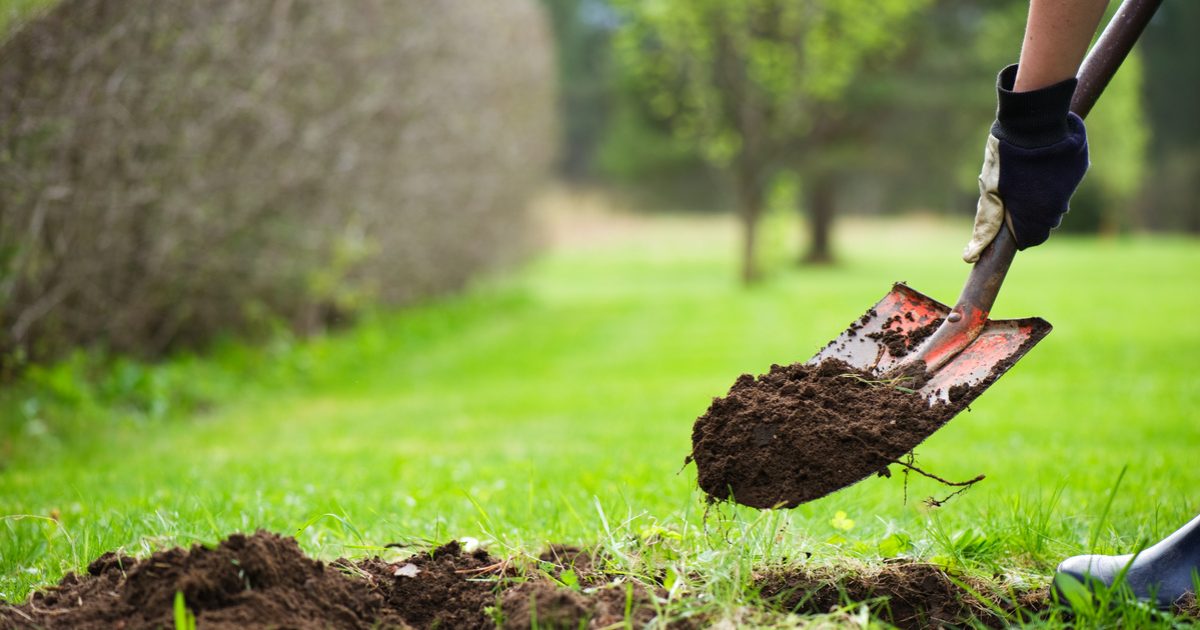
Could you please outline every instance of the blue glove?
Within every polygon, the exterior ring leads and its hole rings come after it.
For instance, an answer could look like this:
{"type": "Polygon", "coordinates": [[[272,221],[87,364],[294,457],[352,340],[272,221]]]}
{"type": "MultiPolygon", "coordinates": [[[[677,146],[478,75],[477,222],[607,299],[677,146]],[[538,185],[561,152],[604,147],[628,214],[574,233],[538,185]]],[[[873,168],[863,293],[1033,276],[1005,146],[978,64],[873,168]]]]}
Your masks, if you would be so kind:
{"type": "Polygon", "coordinates": [[[980,193],[972,239],[964,250],[963,259],[970,263],[976,262],[983,249],[994,239],[1002,224],[1007,224],[1014,235],[1018,248],[1022,250],[1045,242],[1068,210],[1068,202],[1089,167],[1086,132],[1083,120],[1068,110],[1077,81],[1072,78],[1045,88],[1027,92],[1012,92],[1017,66],[1011,65],[1000,72],[997,83],[998,111],[985,150],[984,164],[979,179],[980,193]]]}

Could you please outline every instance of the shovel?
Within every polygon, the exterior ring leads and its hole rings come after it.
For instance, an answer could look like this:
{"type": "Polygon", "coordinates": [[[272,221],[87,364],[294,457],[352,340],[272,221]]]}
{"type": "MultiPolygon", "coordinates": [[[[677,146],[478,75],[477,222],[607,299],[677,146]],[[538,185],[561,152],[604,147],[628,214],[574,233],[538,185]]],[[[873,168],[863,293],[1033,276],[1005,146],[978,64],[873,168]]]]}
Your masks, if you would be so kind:
{"type": "MultiPolygon", "coordinates": [[[[972,269],[954,308],[949,307],[905,285],[897,284],[873,307],[807,362],[814,365],[835,357],[856,368],[889,377],[923,369],[929,378],[917,391],[932,403],[940,400],[966,407],[1051,331],[1051,325],[1039,317],[1011,320],[993,320],[988,317],[1016,251],[1015,239],[1007,228],[1003,226],[992,243],[984,250],[972,269]]],[[[1125,0],[1082,64],[1070,110],[1085,118],[1163,0],[1125,0]]]]}
{"type": "MultiPolygon", "coordinates": [[[[916,468],[905,455],[971,403],[1052,330],[1044,319],[993,320],[988,317],[1017,248],[1012,234],[1004,226],[976,263],[953,309],[905,285],[897,284],[876,304],[806,363],[811,368],[802,373],[778,366],[756,379],[743,374],[725,398],[716,399],[693,427],[693,450],[688,459],[697,462],[698,484],[713,501],[731,500],[756,508],[796,507],[876,474],[888,476],[888,465],[897,464],[963,490],[980,479],[953,483],[916,468]],[[890,402],[886,390],[867,387],[884,384],[923,397],[890,402]],[[860,374],[826,372],[846,367],[833,362],[811,370],[826,360],[839,360],[860,374]],[[861,423],[892,411],[904,417],[861,423]],[[832,397],[825,389],[834,382],[832,397]]],[[[1083,63],[1070,109],[1081,117],[1086,116],[1162,0],[1125,0],[1083,63]]]]}

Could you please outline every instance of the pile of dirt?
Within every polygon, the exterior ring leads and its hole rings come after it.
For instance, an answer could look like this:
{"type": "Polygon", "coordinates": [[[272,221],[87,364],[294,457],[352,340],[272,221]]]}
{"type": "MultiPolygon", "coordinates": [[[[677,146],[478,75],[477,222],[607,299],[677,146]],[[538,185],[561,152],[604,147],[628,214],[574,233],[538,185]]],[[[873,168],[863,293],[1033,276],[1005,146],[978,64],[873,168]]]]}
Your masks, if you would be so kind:
{"type": "MultiPolygon", "coordinates": [[[[620,627],[627,621],[635,627],[645,627],[656,618],[655,596],[644,586],[637,582],[627,580],[587,589],[568,588],[542,581],[528,581],[505,591],[502,598],[503,628],[507,630],[519,630],[533,628],[597,628],[620,627]]],[[[687,627],[680,624],[670,624],[674,628],[687,627]]]]}
{"type": "Polygon", "coordinates": [[[587,587],[594,587],[604,584],[609,581],[609,577],[604,568],[607,557],[577,546],[553,544],[538,556],[539,561],[550,566],[552,577],[561,580],[565,571],[571,571],[579,585],[587,587]]]}
{"type": "Polygon", "coordinates": [[[939,567],[927,563],[902,562],[876,566],[854,575],[827,569],[782,570],[758,576],[755,582],[765,603],[777,610],[802,614],[822,614],[851,603],[866,603],[873,618],[901,628],[927,628],[972,626],[1005,627],[1008,623],[996,611],[1012,612],[1017,609],[1030,613],[1045,610],[1049,605],[1046,589],[994,593],[995,589],[964,576],[951,577],[939,567]],[[989,601],[981,601],[979,597],[988,597],[989,601]]]}
{"type": "Polygon", "coordinates": [[[464,553],[456,541],[394,565],[375,558],[353,563],[344,560],[329,564],[306,558],[294,539],[260,531],[253,535],[234,534],[211,549],[197,544],[189,550],[176,548],[139,560],[109,552],[90,564],[86,575],[67,574],[57,586],[33,594],[23,605],[0,605],[0,628],[174,628],[174,602],[178,591],[201,628],[392,628],[421,627],[494,628],[484,608],[495,603],[495,589],[506,575],[503,565],[483,552],[464,553]]]}
{"type": "Polygon", "coordinates": [[[924,397],[913,392],[924,383],[912,380],[882,381],[839,360],[830,358],[815,366],[805,364],[773,365],[768,373],[758,377],[742,374],[725,397],[717,398],[693,426],[691,459],[697,463],[699,485],[712,501],[732,500],[756,508],[793,507],[823,496],[875,474],[888,475],[888,465],[897,462],[964,407],[962,394],[950,397],[956,402],[928,403],[924,397]]]}
{"type": "Polygon", "coordinates": [[[0,610],[0,626],[91,627],[174,627],[173,608],[177,591],[182,593],[186,603],[204,627],[231,628],[267,622],[298,627],[317,627],[322,620],[348,628],[367,628],[379,620],[400,621],[383,616],[383,599],[367,581],[353,579],[332,567],[305,557],[294,540],[262,532],[252,536],[235,534],[211,549],[197,545],[188,550],[177,548],[155,554],[141,561],[109,551],[89,565],[86,577],[68,573],[58,586],[33,594],[25,604],[0,610]]]}
{"type": "MultiPolygon", "coordinates": [[[[261,531],[252,535],[234,534],[214,547],[175,548],[140,560],[109,552],[89,565],[86,575],[67,574],[58,585],[35,593],[23,605],[0,604],[0,629],[32,628],[174,628],[175,593],[181,593],[199,628],[448,628],[483,629],[646,627],[651,624],[674,630],[704,627],[717,621],[701,606],[664,616],[667,593],[662,586],[606,571],[604,558],[575,547],[553,546],[531,565],[518,568],[519,561],[500,561],[481,550],[466,552],[456,541],[393,563],[377,558],[324,563],[306,557],[293,539],[261,531]]],[[[853,573],[827,568],[782,568],[755,575],[754,584],[762,599],[764,613],[824,614],[852,602],[866,602],[873,617],[903,628],[1001,624],[1005,621],[994,610],[1037,612],[1049,607],[1046,590],[998,593],[997,589],[961,576],[953,580],[935,565],[907,562],[878,565],[853,573]]]]}
{"type": "MultiPolygon", "coordinates": [[[[509,562],[495,559],[482,549],[467,553],[456,541],[392,564],[377,557],[354,562],[343,560],[325,563],[305,557],[294,539],[262,531],[252,535],[235,534],[212,548],[199,545],[160,552],[142,560],[108,552],[89,565],[86,575],[67,574],[56,586],[35,593],[22,605],[0,605],[0,629],[31,628],[173,628],[176,593],[180,593],[200,628],[462,628],[599,628],[630,621],[641,627],[656,619],[662,594],[638,582],[605,574],[592,554],[577,548],[553,545],[540,559],[556,579],[569,569],[578,578],[570,588],[536,570],[523,575],[509,562]]],[[[664,627],[687,628],[688,622],[662,623],[664,627]]]]}
{"type": "Polygon", "coordinates": [[[517,577],[506,562],[497,560],[481,549],[467,554],[456,540],[427,553],[423,553],[398,563],[390,564],[377,558],[361,561],[356,566],[367,573],[377,585],[385,603],[384,608],[389,614],[393,611],[408,624],[420,628],[494,628],[494,623],[484,609],[495,604],[497,590],[517,577]]]}

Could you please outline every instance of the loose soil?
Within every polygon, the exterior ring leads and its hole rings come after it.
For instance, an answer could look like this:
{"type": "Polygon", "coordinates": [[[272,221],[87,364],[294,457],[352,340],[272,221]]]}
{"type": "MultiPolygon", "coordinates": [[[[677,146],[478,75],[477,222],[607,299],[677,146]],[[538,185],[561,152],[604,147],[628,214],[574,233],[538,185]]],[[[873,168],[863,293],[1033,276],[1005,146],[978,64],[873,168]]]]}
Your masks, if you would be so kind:
{"type": "Polygon", "coordinates": [[[873,618],[901,628],[915,629],[985,625],[989,627],[1005,627],[1010,624],[996,612],[1003,611],[1008,615],[1020,609],[1027,617],[1049,609],[1048,589],[1007,589],[1001,594],[996,587],[962,575],[952,578],[937,565],[915,562],[896,562],[864,568],[857,573],[836,572],[828,568],[772,571],[757,576],[756,583],[766,604],[778,610],[802,614],[821,614],[852,603],[867,603],[873,618]]]}
{"type": "MultiPolygon", "coordinates": [[[[637,628],[645,627],[656,618],[655,596],[643,584],[632,581],[624,581],[593,589],[579,590],[563,587],[544,581],[528,581],[505,591],[502,598],[503,628],[507,630],[518,630],[534,628],[596,628],[621,627],[627,619],[626,606],[630,609],[629,621],[637,628]]],[[[669,624],[674,628],[692,627],[688,622],[669,624]]]]}
{"type": "MultiPolygon", "coordinates": [[[[712,603],[674,604],[670,619],[661,618],[669,600],[660,582],[642,582],[606,569],[607,559],[573,547],[553,546],[535,561],[499,560],[482,551],[466,552],[456,541],[393,563],[377,558],[325,563],[305,557],[293,539],[261,531],[252,535],[234,534],[214,547],[174,548],[140,560],[110,552],[93,561],[84,575],[69,574],[56,586],[34,593],[23,605],[0,604],[0,629],[31,628],[175,628],[173,613],[176,593],[181,593],[199,628],[505,628],[571,628],[644,627],[652,622],[669,629],[690,629],[730,623],[712,603]],[[568,569],[579,581],[564,587],[568,569]]],[[[726,613],[754,618],[784,613],[821,614],[867,604],[872,617],[903,628],[1003,626],[1017,618],[1034,619],[1051,607],[1047,590],[1002,586],[961,575],[951,577],[938,565],[899,561],[848,568],[796,566],[767,569],[755,573],[747,595],[758,594],[755,606],[726,613]]]]}
{"type": "Polygon", "coordinates": [[[823,496],[875,474],[889,475],[888,466],[897,462],[962,409],[971,397],[965,392],[950,392],[951,402],[928,403],[924,397],[913,392],[923,384],[918,379],[883,382],[836,359],[827,359],[818,365],[794,364],[787,366],[773,365],[768,373],[757,377],[742,374],[725,397],[714,399],[709,409],[694,424],[690,460],[696,461],[699,485],[712,501],[732,500],[756,508],[793,507],[823,496]]]}
{"type": "Polygon", "coordinates": [[[455,542],[392,565],[375,558],[355,563],[343,560],[328,564],[305,557],[294,539],[260,531],[253,535],[234,534],[211,549],[197,544],[189,550],[176,548],[139,560],[109,551],[88,566],[86,575],[67,574],[57,586],[35,593],[19,607],[0,604],[0,628],[154,628],[175,627],[173,614],[176,592],[182,593],[200,628],[394,628],[421,627],[494,628],[483,607],[494,602],[494,586],[508,576],[503,565],[483,552],[468,554],[455,542]],[[399,574],[396,570],[405,565],[416,566],[399,574]]]}
{"type": "MultiPolygon", "coordinates": [[[[305,557],[294,539],[260,531],[253,535],[235,534],[212,548],[199,545],[160,552],[140,560],[109,551],[90,564],[85,575],[69,574],[56,586],[34,593],[21,605],[0,604],[0,629],[31,628],[174,628],[174,601],[179,591],[200,628],[351,628],[530,628],[535,620],[539,628],[596,628],[624,622],[626,615],[638,626],[655,618],[664,593],[623,577],[606,575],[595,569],[592,555],[575,548],[555,546],[542,555],[542,566],[557,576],[569,568],[581,578],[576,588],[567,588],[537,570],[522,575],[511,562],[500,561],[481,550],[467,553],[456,541],[391,564],[377,557],[355,562],[344,560],[325,563],[305,557]]],[[[688,622],[665,624],[673,628],[691,628],[688,622]]]]}
{"type": "MultiPolygon", "coordinates": [[[[874,340],[887,347],[892,357],[899,358],[906,356],[909,352],[917,348],[924,340],[937,331],[943,322],[944,318],[938,318],[925,325],[906,332],[898,326],[893,329],[894,325],[901,324],[901,315],[895,315],[882,323],[882,330],[878,332],[865,334],[867,338],[874,340]]],[[[911,313],[904,313],[910,323],[914,318],[911,313]]],[[[850,330],[854,330],[853,324],[850,330]]],[[[870,316],[869,313],[864,319],[870,316]]]]}

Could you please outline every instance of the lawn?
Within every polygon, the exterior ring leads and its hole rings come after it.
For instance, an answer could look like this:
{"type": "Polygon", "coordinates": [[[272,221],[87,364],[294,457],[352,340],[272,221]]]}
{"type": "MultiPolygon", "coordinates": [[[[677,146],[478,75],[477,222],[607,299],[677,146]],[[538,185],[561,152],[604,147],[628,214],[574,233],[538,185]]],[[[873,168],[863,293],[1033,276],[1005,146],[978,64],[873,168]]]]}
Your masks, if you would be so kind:
{"type": "Polygon", "coordinates": [[[853,564],[897,556],[927,559],[1020,584],[1044,585],[1059,558],[1091,549],[1126,552],[1166,534],[1200,512],[1200,470],[1193,464],[1200,439],[1200,322],[1200,241],[1174,237],[1098,239],[1061,236],[1018,257],[994,313],[1000,317],[1043,316],[1056,330],[991,390],[917,451],[920,466],[949,478],[988,477],[939,509],[922,500],[947,491],[925,480],[880,477],[785,513],[706,505],[696,487],[694,466],[683,466],[694,418],[740,374],[807,358],[901,279],[943,301],[953,301],[969,268],[956,258],[969,226],[924,219],[846,221],[840,228],[838,266],[802,269],[786,262],[778,234],[768,244],[771,273],[760,285],[745,289],[736,283],[734,234],[727,218],[629,217],[556,219],[550,252],[508,275],[481,282],[464,293],[396,313],[372,315],[343,331],[310,340],[279,339],[256,348],[227,342],[203,358],[181,357],[154,367],[125,361],[94,375],[86,357],[32,374],[30,381],[0,392],[0,599],[16,602],[112,548],[135,554],[261,528],[296,536],[305,550],[322,558],[376,554],[385,543],[476,538],[497,556],[536,552],[550,542],[623,547],[655,545],[710,609],[731,611],[743,602],[749,568],[812,554],[811,564],[853,564]]]}

